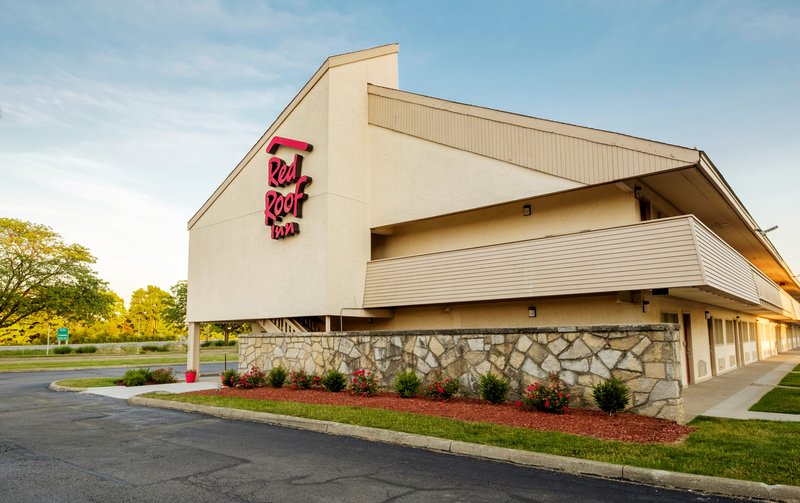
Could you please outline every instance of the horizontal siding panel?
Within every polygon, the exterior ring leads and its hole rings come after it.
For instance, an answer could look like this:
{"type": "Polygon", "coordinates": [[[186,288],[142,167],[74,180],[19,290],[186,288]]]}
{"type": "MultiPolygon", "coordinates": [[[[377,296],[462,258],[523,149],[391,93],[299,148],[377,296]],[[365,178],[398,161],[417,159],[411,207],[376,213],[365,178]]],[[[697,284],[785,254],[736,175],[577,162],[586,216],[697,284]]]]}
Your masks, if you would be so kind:
{"type": "Polygon", "coordinates": [[[426,140],[583,183],[595,184],[667,170],[687,165],[686,161],[544,130],[489,119],[370,93],[368,115],[370,124],[426,140]]]}
{"type": "Polygon", "coordinates": [[[759,295],[756,282],[754,278],[754,266],[706,227],[697,221],[693,220],[698,247],[707,285],[745,300],[753,304],[759,304],[759,295]]]}
{"type": "Polygon", "coordinates": [[[383,307],[465,301],[491,300],[615,291],[621,290],[690,286],[702,284],[702,274],[688,218],[657,221],[631,226],[418,256],[379,260],[368,263],[364,307],[383,307]]]}

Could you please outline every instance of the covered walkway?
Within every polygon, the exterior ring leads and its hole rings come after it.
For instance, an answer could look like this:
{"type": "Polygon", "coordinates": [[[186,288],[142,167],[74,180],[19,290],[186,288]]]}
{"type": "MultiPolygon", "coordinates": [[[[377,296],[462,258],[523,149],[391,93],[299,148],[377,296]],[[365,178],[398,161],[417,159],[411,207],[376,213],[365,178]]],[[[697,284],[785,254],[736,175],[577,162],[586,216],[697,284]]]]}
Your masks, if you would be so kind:
{"type": "Polygon", "coordinates": [[[760,419],[784,421],[800,421],[800,415],[774,413],[754,412],[747,410],[765,394],[775,387],[785,375],[800,363],[800,349],[794,349],[775,356],[767,360],[757,362],[706,381],[689,387],[684,390],[685,410],[687,422],[700,415],[739,419],[760,419]]]}

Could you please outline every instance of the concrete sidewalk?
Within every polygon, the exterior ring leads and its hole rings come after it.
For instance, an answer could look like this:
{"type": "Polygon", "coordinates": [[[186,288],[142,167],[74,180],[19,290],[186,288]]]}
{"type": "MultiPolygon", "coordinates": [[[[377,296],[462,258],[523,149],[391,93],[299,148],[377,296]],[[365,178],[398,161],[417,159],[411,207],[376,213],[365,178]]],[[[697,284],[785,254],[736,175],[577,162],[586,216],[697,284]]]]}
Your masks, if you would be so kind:
{"type": "Polygon", "coordinates": [[[800,349],[795,349],[780,354],[764,361],[760,361],[709,380],[689,387],[684,390],[684,400],[687,422],[700,415],[739,419],[762,419],[780,421],[800,421],[800,415],[748,411],[749,407],[759,401],[761,397],[775,387],[785,375],[800,363],[800,349]]]}
{"type": "Polygon", "coordinates": [[[126,400],[134,396],[152,392],[157,392],[180,393],[213,389],[218,389],[220,382],[220,377],[216,374],[205,376],[200,376],[196,382],[192,383],[181,382],[166,384],[127,387],[123,386],[112,386],[89,388],[84,390],[76,388],[65,388],[51,383],[50,389],[57,391],[80,391],[80,393],[104,396],[126,400]]]}

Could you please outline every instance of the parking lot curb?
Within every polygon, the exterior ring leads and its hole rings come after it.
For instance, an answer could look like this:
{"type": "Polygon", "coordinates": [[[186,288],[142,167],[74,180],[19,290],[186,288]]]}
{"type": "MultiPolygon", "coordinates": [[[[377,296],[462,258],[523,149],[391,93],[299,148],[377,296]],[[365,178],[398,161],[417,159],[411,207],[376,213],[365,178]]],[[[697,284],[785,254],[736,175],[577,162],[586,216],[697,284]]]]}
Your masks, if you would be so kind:
{"type": "Polygon", "coordinates": [[[602,462],[471,443],[355,425],[261,412],[180,402],[135,396],[128,399],[128,403],[132,405],[161,408],[209,415],[227,419],[241,420],[357,438],[448,453],[570,473],[620,480],[668,488],[694,491],[709,494],[792,503],[800,503],[800,486],[772,485],[757,482],[658,470],[602,462]]]}

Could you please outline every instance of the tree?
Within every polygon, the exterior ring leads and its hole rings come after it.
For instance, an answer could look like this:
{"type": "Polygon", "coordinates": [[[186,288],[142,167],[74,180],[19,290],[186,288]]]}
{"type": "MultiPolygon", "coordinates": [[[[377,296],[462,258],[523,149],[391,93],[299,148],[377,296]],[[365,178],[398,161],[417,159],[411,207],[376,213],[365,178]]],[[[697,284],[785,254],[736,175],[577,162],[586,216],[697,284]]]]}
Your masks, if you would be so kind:
{"type": "Polygon", "coordinates": [[[148,335],[153,335],[159,332],[163,327],[163,315],[169,304],[170,294],[167,292],[153,285],[148,285],[146,289],[138,289],[133,292],[128,313],[129,317],[138,333],[148,335]]]}
{"type": "Polygon", "coordinates": [[[47,313],[74,321],[92,321],[107,314],[111,303],[106,283],[98,278],[90,266],[95,260],[86,247],[76,244],[66,244],[58,234],[46,226],[9,218],[0,218],[0,328],[16,325],[35,315],[47,313]]]}
{"type": "Polygon", "coordinates": [[[187,299],[188,283],[186,280],[181,280],[170,288],[172,294],[167,307],[164,311],[163,315],[164,319],[178,329],[182,331],[185,327],[187,299]]]}

